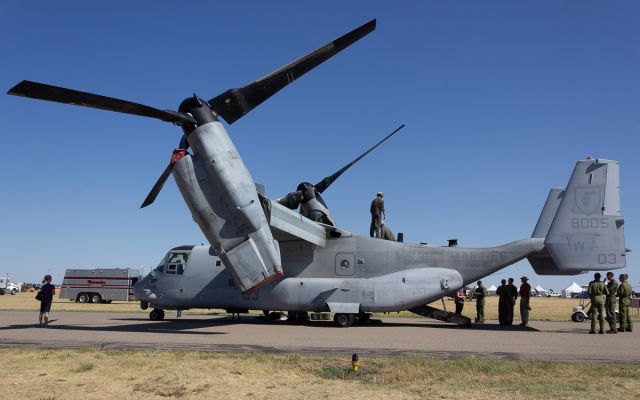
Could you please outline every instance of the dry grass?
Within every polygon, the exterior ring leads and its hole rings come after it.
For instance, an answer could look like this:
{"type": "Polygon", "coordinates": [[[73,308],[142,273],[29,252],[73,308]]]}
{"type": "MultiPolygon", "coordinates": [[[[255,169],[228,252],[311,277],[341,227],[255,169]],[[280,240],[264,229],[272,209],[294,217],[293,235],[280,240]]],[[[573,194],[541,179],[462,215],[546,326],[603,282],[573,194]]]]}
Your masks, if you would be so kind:
{"type": "MultiPolygon", "coordinates": [[[[572,313],[572,308],[578,304],[578,299],[571,299],[550,297],[548,298],[532,298],[530,303],[532,308],[530,315],[530,320],[559,321],[569,321],[572,313]]],[[[52,306],[53,311],[127,312],[149,312],[140,310],[139,302],[114,302],[110,304],[81,304],[69,301],[65,299],[59,299],[57,295],[52,306]]],[[[0,297],[0,311],[30,311],[39,309],[39,303],[35,299],[35,293],[20,293],[14,296],[6,295],[0,297]]],[[[497,320],[497,297],[490,297],[486,301],[485,314],[487,320],[497,320]]],[[[462,314],[475,318],[475,301],[467,301],[462,314]]],[[[412,313],[404,311],[399,313],[380,314],[381,316],[392,317],[398,316],[423,318],[412,313]]],[[[207,314],[213,312],[225,312],[221,310],[208,310],[187,310],[184,314],[207,314]]],[[[452,311],[456,308],[451,299],[445,298],[446,309],[452,311]]],[[[519,321],[519,308],[516,304],[514,321],[519,321]]],[[[437,308],[442,308],[442,302],[438,301],[430,304],[437,308]]],[[[634,320],[639,321],[637,314],[632,312],[634,320]]]]}
{"type": "Polygon", "coordinates": [[[152,399],[174,398],[183,399],[213,398],[218,399],[351,399],[394,399],[449,398],[484,399],[505,396],[515,399],[527,399],[540,396],[549,398],[582,399],[599,399],[602,387],[607,387],[607,395],[617,399],[630,399],[640,397],[640,370],[637,366],[509,361],[480,358],[443,360],[420,357],[386,358],[360,358],[360,373],[350,373],[350,355],[339,357],[235,353],[104,351],[93,349],[63,350],[0,349],[0,358],[7,367],[0,370],[0,389],[11,398],[54,399],[101,399],[105,398],[152,399]]]}

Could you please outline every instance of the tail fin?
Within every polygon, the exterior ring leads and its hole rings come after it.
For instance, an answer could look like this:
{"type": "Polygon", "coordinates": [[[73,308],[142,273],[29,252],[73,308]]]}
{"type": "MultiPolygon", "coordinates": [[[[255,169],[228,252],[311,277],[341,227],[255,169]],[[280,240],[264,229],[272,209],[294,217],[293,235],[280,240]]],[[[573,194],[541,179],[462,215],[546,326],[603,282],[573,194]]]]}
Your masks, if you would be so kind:
{"type": "Polygon", "coordinates": [[[624,221],[620,209],[619,164],[616,160],[586,160],[578,161],[566,189],[552,189],[532,237],[545,237],[545,252],[528,258],[536,273],[545,275],[556,274],[566,275],[577,274],[593,270],[606,270],[624,268],[626,264],[624,236],[624,221]]]}

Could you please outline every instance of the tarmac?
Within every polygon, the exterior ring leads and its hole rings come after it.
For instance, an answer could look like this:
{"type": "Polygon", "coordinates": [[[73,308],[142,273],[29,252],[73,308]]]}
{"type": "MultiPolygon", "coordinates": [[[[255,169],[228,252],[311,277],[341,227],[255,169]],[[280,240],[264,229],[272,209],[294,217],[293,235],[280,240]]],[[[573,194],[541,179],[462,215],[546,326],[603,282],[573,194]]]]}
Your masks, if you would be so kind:
{"type": "Polygon", "coordinates": [[[173,312],[168,312],[165,321],[150,321],[146,314],[130,313],[53,312],[49,328],[37,328],[37,312],[0,311],[0,348],[15,348],[19,347],[59,349],[80,348],[120,349],[223,351],[340,355],[358,353],[360,357],[418,355],[439,358],[485,357],[514,360],[529,360],[571,362],[602,362],[640,365],[639,329],[631,333],[589,335],[590,323],[532,321],[525,329],[519,326],[501,327],[495,320],[465,328],[425,318],[382,318],[381,322],[347,328],[336,328],[331,321],[312,321],[305,324],[295,324],[284,321],[269,321],[261,317],[245,316],[233,321],[228,315],[183,315],[178,319],[173,312]]]}

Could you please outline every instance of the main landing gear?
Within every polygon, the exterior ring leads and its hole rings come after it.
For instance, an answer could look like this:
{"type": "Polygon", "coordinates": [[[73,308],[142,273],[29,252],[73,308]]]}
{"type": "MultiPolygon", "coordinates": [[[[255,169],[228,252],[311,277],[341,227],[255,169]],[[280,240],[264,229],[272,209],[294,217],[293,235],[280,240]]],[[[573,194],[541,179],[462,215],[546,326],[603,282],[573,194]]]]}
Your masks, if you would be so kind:
{"type": "Polygon", "coordinates": [[[164,310],[155,308],[149,314],[149,319],[153,321],[160,321],[164,319],[165,315],[165,314],[164,310]]]}

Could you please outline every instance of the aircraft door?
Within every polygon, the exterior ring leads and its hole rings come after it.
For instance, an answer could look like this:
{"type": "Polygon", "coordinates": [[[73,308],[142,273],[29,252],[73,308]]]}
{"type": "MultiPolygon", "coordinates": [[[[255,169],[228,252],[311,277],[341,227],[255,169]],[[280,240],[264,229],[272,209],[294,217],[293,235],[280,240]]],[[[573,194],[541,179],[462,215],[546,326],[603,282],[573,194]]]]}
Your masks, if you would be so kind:
{"type": "Polygon", "coordinates": [[[353,276],[355,271],[355,255],[348,253],[338,253],[336,256],[336,262],[335,267],[336,275],[341,276],[353,276]]]}

